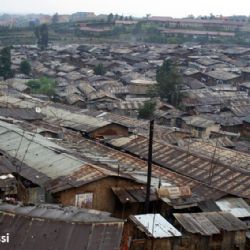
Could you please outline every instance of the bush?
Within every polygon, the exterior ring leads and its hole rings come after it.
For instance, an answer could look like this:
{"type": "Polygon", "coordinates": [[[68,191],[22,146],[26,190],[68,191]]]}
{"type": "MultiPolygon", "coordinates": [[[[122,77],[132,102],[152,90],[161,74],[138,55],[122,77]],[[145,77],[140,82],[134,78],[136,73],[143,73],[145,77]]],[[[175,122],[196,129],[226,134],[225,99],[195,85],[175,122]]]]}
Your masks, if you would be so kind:
{"type": "Polygon", "coordinates": [[[52,97],[55,93],[56,81],[52,79],[44,77],[41,78],[37,80],[32,80],[27,83],[27,84],[31,89],[31,93],[34,94],[42,94],[47,95],[50,97],[52,97]]]}

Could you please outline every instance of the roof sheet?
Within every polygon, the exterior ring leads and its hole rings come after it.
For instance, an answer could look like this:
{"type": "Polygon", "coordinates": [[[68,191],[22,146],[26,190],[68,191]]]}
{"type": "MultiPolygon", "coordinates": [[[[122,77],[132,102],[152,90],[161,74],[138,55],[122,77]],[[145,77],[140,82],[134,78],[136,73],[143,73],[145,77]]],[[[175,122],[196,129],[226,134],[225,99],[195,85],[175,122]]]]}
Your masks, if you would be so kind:
{"type": "MultiPolygon", "coordinates": [[[[54,192],[74,187],[111,175],[116,175],[118,174],[93,165],[81,159],[79,159],[70,154],[69,150],[67,150],[51,142],[39,134],[27,132],[13,125],[0,121],[0,151],[9,157],[13,162],[18,160],[20,168],[20,175],[38,185],[45,186],[50,190],[54,192]]],[[[7,167],[10,173],[18,171],[14,165],[5,165],[3,166],[5,172],[7,167]]]]}
{"type": "MultiPolygon", "coordinates": [[[[221,163],[210,160],[192,153],[188,150],[183,150],[177,147],[158,141],[154,141],[153,148],[153,161],[154,163],[183,175],[187,176],[208,186],[219,190],[228,193],[241,197],[250,198],[250,173],[246,170],[241,168],[232,166],[229,160],[226,165],[221,163]]],[[[131,153],[146,160],[148,156],[148,138],[141,136],[136,136],[133,140],[127,141],[125,140],[123,144],[120,138],[119,141],[119,148],[131,153]]],[[[116,138],[108,142],[112,145],[116,145],[116,138]]]]}
{"type": "Polygon", "coordinates": [[[150,237],[157,238],[162,238],[177,237],[181,236],[181,233],[165,219],[159,214],[141,214],[143,215],[138,215],[130,216],[130,219],[143,231],[150,237]]]}
{"type": "Polygon", "coordinates": [[[49,208],[19,207],[14,208],[10,204],[7,209],[0,205],[0,220],[1,218],[0,230],[2,234],[9,232],[11,239],[8,244],[2,244],[0,249],[18,249],[22,250],[29,249],[35,249],[39,250],[48,249],[81,249],[92,250],[96,249],[111,250],[115,250],[119,249],[123,227],[123,223],[121,220],[109,217],[109,216],[99,212],[92,213],[86,210],[68,209],[49,208]]]}
{"type": "MultiPolygon", "coordinates": [[[[145,202],[146,196],[146,188],[142,186],[143,187],[129,187],[125,188],[113,187],[112,188],[113,191],[120,201],[120,202],[124,204],[125,203],[144,202],[145,202]]],[[[155,189],[151,189],[150,196],[150,201],[158,200],[157,194],[155,189]]]]}
{"type": "Polygon", "coordinates": [[[213,162],[215,162],[223,164],[228,166],[233,167],[236,169],[241,169],[245,170],[250,171],[250,156],[249,154],[226,148],[217,146],[219,145],[221,140],[220,138],[215,138],[217,139],[213,139],[213,144],[208,143],[203,141],[196,141],[192,142],[185,146],[185,149],[188,150],[193,153],[201,156],[211,160],[213,159],[213,162]]]}
{"type": "Polygon", "coordinates": [[[210,212],[206,213],[192,213],[174,214],[175,217],[179,223],[183,226],[185,230],[191,233],[197,233],[205,236],[209,236],[214,234],[218,234],[222,231],[220,230],[228,231],[232,231],[247,230],[247,228],[246,224],[241,221],[237,218],[232,215],[232,214],[224,212],[210,212]]]}
{"type": "MultiPolygon", "coordinates": [[[[122,152],[118,150],[112,149],[100,143],[92,141],[86,139],[82,139],[80,143],[78,139],[78,146],[73,148],[80,154],[95,162],[100,162],[106,165],[111,168],[115,171],[119,171],[119,173],[123,173],[128,174],[134,177],[138,182],[146,183],[147,177],[147,163],[143,160],[138,158],[122,152]],[[104,159],[105,161],[101,160],[104,159]]],[[[153,164],[152,169],[152,186],[157,187],[161,181],[161,185],[177,186],[181,186],[185,185],[190,186],[193,195],[188,201],[188,203],[192,202],[193,203],[206,199],[217,199],[225,195],[225,193],[215,189],[213,187],[209,187],[193,179],[184,176],[165,168],[153,164]]],[[[72,144],[67,142],[61,142],[63,146],[72,148],[72,144]]],[[[182,200],[176,200],[176,206],[179,201],[181,205],[187,201],[182,200]]]]}
{"type": "Polygon", "coordinates": [[[246,217],[250,217],[250,208],[248,204],[241,198],[237,198],[232,197],[228,198],[224,198],[219,200],[215,202],[216,204],[222,211],[229,212],[235,216],[236,217],[241,218],[246,217]]]}
{"type": "Polygon", "coordinates": [[[2,96],[0,99],[0,103],[4,104],[8,103],[16,107],[23,108],[33,108],[40,107],[40,113],[45,116],[44,120],[54,123],[58,123],[60,125],[64,127],[70,127],[70,128],[84,132],[88,132],[93,130],[110,124],[109,122],[89,116],[83,114],[75,111],[71,111],[58,107],[54,104],[48,103],[33,99],[29,100],[21,100],[17,98],[2,96]]]}
{"type": "Polygon", "coordinates": [[[237,75],[229,72],[223,71],[211,71],[204,74],[209,75],[207,76],[211,77],[215,79],[223,80],[225,81],[237,78],[240,76],[237,75]]]}

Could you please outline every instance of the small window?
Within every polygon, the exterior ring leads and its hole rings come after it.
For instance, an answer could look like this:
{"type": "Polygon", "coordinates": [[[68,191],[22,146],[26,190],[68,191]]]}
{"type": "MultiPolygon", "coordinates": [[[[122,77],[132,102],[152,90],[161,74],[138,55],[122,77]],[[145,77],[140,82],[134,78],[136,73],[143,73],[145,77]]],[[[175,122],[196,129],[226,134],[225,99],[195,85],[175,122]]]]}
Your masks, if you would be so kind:
{"type": "Polygon", "coordinates": [[[93,193],[85,193],[81,194],[76,194],[75,199],[75,206],[82,208],[92,208],[93,202],[93,193]]]}

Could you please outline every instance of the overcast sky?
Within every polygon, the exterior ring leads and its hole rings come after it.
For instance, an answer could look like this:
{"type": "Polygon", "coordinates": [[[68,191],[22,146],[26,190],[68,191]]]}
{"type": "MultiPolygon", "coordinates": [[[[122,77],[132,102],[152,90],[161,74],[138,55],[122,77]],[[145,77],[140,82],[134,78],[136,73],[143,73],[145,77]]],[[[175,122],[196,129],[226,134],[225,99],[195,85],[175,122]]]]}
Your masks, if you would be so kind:
{"type": "Polygon", "coordinates": [[[47,13],[52,14],[56,13],[63,14],[69,14],[80,11],[91,11],[100,14],[116,13],[125,15],[144,16],[147,14],[162,16],[184,17],[190,14],[197,16],[200,15],[208,15],[212,13],[215,15],[232,15],[236,14],[243,15],[250,15],[250,0],[170,0],[99,0],[0,0],[0,13],[47,13]]]}

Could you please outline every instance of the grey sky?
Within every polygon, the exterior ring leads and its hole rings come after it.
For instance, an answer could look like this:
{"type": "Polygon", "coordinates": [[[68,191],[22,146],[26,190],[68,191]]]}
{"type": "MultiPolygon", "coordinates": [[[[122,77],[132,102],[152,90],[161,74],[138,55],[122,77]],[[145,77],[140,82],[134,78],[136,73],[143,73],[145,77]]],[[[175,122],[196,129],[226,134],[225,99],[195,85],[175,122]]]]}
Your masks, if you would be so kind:
{"type": "Polygon", "coordinates": [[[107,14],[111,12],[125,15],[144,16],[148,13],[152,15],[164,16],[183,17],[192,14],[196,16],[201,15],[208,15],[212,13],[216,15],[231,15],[235,14],[250,15],[250,0],[205,0],[207,1],[199,0],[125,0],[38,0],[40,1],[32,0],[0,0],[0,12],[17,13],[48,13],[52,14],[56,12],[60,14],[68,14],[79,11],[92,11],[98,14],[102,13],[107,14]]]}

